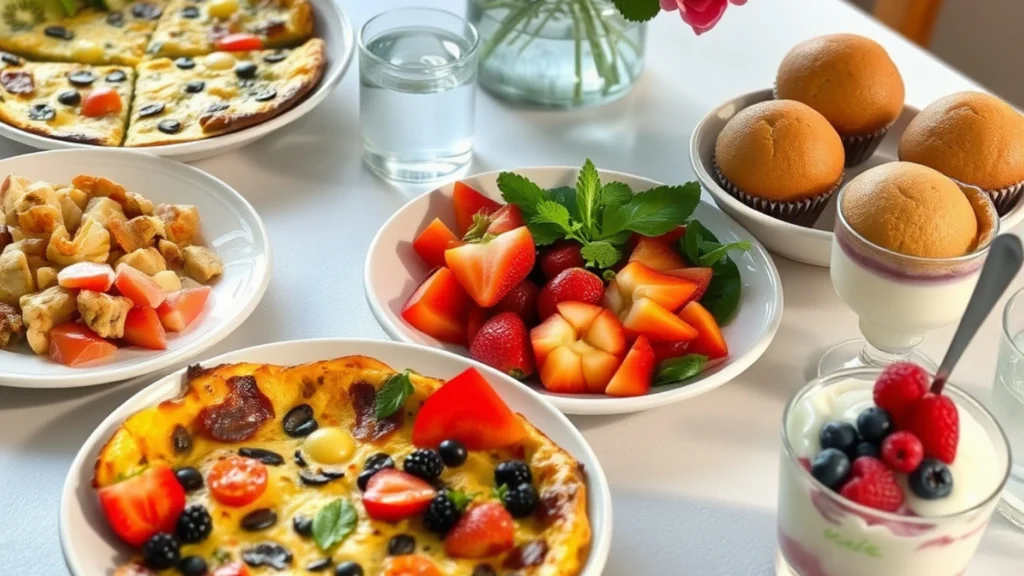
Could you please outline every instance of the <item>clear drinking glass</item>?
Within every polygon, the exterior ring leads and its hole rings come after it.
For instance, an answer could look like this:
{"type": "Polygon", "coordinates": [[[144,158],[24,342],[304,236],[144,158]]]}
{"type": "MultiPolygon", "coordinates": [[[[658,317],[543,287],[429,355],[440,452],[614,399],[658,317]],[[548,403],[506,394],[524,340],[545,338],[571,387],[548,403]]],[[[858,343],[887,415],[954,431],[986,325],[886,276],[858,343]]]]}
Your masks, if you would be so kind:
{"type": "MultiPolygon", "coordinates": [[[[777,522],[778,553],[776,559],[776,576],[925,576],[962,574],[974,554],[997,503],[1009,471],[1010,456],[1006,438],[992,415],[972,397],[952,385],[946,385],[943,392],[960,407],[962,433],[957,459],[952,466],[954,490],[948,498],[957,498],[957,479],[978,481],[975,500],[953,513],[926,516],[883,512],[850,501],[818,482],[808,471],[823,416],[817,412],[828,404],[819,394],[846,395],[834,402],[856,412],[873,404],[871,391],[881,368],[856,368],[838,371],[811,382],[790,400],[783,415],[777,522]],[[986,438],[991,441],[994,476],[970,475],[980,459],[980,444],[986,438]],[[957,468],[960,458],[967,459],[957,468]],[[965,456],[971,449],[977,453],[965,456]]],[[[942,500],[921,504],[928,506],[942,500]]],[[[905,479],[897,480],[905,487],[905,479]]]]}
{"type": "Polygon", "coordinates": [[[993,386],[992,411],[1006,432],[1012,451],[1016,456],[1011,467],[1010,477],[998,509],[1008,519],[1019,527],[1024,528],[1024,289],[1011,296],[1003,315],[1003,329],[998,359],[996,381],[993,386]]]}
{"type": "Polygon", "coordinates": [[[990,224],[980,238],[974,251],[960,257],[940,259],[907,256],[871,243],[852,228],[843,216],[844,189],[839,193],[830,264],[831,280],[837,293],[858,316],[862,338],[843,342],[830,348],[819,361],[818,374],[823,375],[839,369],[869,366],[884,366],[896,361],[911,361],[933,371],[938,367],[935,362],[915,348],[929,331],[955,323],[962,317],[974,289],[992,239],[998,232],[999,221],[991,201],[979,190],[964,189],[980,220],[990,224]]]}
{"type": "Polygon", "coordinates": [[[475,108],[478,35],[474,27],[457,15],[442,10],[423,8],[404,8],[385,12],[369,20],[360,31],[358,41],[360,52],[360,112],[365,163],[377,173],[388,179],[411,182],[424,182],[445,177],[468,165],[472,154],[475,108]]]}

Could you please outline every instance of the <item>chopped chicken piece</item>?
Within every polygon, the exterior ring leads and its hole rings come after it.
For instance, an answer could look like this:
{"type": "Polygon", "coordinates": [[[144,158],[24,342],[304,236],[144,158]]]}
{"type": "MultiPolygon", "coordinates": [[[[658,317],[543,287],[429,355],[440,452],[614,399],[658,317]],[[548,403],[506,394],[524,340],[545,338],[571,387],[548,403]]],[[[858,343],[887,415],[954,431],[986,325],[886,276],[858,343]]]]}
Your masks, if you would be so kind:
{"type": "Polygon", "coordinates": [[[124,204],[127,199],[127,193],[124,187],[106,178],[86,175],[80,175],[72,178],[72,185],[94,197],[108,197],[119,204],[124,204]]]}
{"type": "Polygon", "coordinates": [[[185,269],[186,274],[201,283],[206,283],[215,276],[222,274],[223,270],[223,266],[221,260],[213,251],[208,248],[199,246],[187,246],[182,251],[184,257],[185,269]]]}
{"type": "Polygon", "coordinates": [[[56,325],[71,321],[77,310],[76,296],[72,292],[58,286],[54,286],[38,293],[23,296],[19,299],[24,323],[28,328],[27,336],[31,348],[38,354],[43,355],[47,353],[49,345],[49,331],[56,325]]]}
{"type": "Polygon", "coordinates": [[[60,207],[55,191],[51,185],[43,181],[33,182],[27,178],[13,175],[9,175],[0,186],[0,205],[5,216],[7,224],[13,226],[18,225],[18,218],[21,213],[37,206],[51,206],[59,211],[60,207]]]}
{"type": "Polygon", "coordinates": [[[118,260],[125,256],[125,252],[116,247],[111,249],[107,259],[107,263],[112,267],[115,267],[118,260]]]}
{"type": "Polygon", "coordinates": [[[169,269],[180,270],[184,265],[184,261],[181,249],[178,245],[168,240],[160,239],[157,243],[157,247],[159,251],[164,258],[169,269]]]}
{"type": "Polygon", "coordinates": [[[78,262],[87,261],[99,263],[106,262],[110,249],[110,236],[106,229],[92,217],[83,217],[82,223],[72,239],[68,232],[63,226],[58,228],[51,237],[46,249],[46,256],[49,261],[62,267],[78,262]]]}
{"type": "Polygon", "coordinates": [[[62,193],[66,194],[76,205],[81,211],[85,210],[91,197],[88,193],[72,186],[65,186],[57,190],[58,196],[62,193]]]}
{"type": "Polygon", "coordinates": [[[96,197],[90,199],[82,216],[89,216],[105,227],[109,226],[110,219],[126,219],[121,205],[111,199],[103,197],[96,197]]]}
{"type": "Polygon", "coordinates": [[[83,210],[72,198],[66,189],[62,189],[57,192],[59,202],[61,207],[63,223],[66,229],[72,234],[78,229],[83,215],[83,210]]]}
{"type": "Polygon", "coordinates": [[[42,266],[35,269],[37,290],[44,290],[52,286],[56,286],[58,281],[57,276],[59,271],[55,268],[47,266],[42,266]]]}
{"type": "Polygon", "coordinates": [[[3,222],[2,215],[0,215],[0,253],[2,253],[6,247],[14,241],[13,237],[9,228],[3,222]]]}
{"type": "Polygon", "coordinates": [[[115,267],[123,263],[131,266],[150,276],[152,276],[167,269],[165,260],[155,248],[151,247],[149,248],[139,249],[124,256],[117,261],[115,267]]]}
{"type": "Polygon", "coordinates": [[[3,251],[5,254],[6,252],[19,251],[23,252],[28,256],[33,256],[44,257],[46,252],[47,241],[40,239],[21,239],[7,246],[3,251]]]}
{"type": "Polygon", "coordinates": [[[63,225],[63,216],[60,208],[48,205],[36,205],[19,213],[17,225],[20,232],[28,237],[47,238],[59,227],[63,225]]]}
{"type": "Polygon", "coordinates": [[[0,303],[11,305],[17,304],[20,298],[35,291],[35,282],[25,253],[18,250],[4,252],[0,257],[0,303]]]}
{"type": "MultiPolygon", "coordinates": [[[[45,267],[52,267],[51,263],[48,262],[45,257],[30,255],[25,255],[30,269],[35,276],[38,270],[45,267]]],[[[43,289],[37,286],[37,290],[43,289]]]]}
{"type": "Polygon", "coordinates": [[[199,230],[199,212],[195,206],[187,205],[180,205],[158,204],[155,210],[155,215],[163,221],[165,229],[165,238],[181,246],[189,245],[199,230]]]}
{"type": "Polygon", "coordinates": [[[108,229],[115,241],[124,251],[129,253],[152,246],[155,237],[164,235],[164,227],[161,220],[152,216],[138,216],[127,221],[119,219],[111,219],[108,224],[108,229]]]}
{"type": "Polygon", "coordinates": [[[181,280],[173,270],[164,270],[152,276],[153,281],[165,292],[170,293],[182,290],[182,284],[181,280]]]}
{"type": "Polygon", "coordinates": [[[183,290],[197,288],[204,286],[188,276],[180,277],[180,279],[183,290]]]}
{"type": "Polygon", "coordinates": [[[4,349],[13,343],[17,341],[24,329],[24,325],[20,314],[14,306],[0,302],[0,349],[4,349]]]}
{"type": "Polygon", "coordinates": [[[130,299],[120,296],[114,296],[103,293],[87,290],[83,290],[78,293],[77,307],[84,323],[99,336],[105,338],[123,338],[126,317],[133,304],[130,299]]]}
{"type": "Polygon", "coordinates": [[[154,206],[152,202],[139,194],[132,192],[126,192],[126,201],[122,204],[125,213],[128,217],[147,216],[153,215],[154,210],[154,206]]]}

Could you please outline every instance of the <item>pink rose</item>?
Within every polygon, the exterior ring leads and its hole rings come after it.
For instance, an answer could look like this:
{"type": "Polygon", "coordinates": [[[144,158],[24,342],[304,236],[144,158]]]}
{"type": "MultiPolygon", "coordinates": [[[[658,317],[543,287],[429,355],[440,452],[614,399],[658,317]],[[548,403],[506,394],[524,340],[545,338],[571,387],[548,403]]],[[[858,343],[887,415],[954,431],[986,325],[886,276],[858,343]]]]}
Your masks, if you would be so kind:
{"type": "Polygon", "coordinates": [[[667,11],[678,10],[684,22],[691,26],[696,34],[699,35],[712,29],[722,17],[729,3],[742,6],[748,0],[660,0],[661,8],[667,11]]]}

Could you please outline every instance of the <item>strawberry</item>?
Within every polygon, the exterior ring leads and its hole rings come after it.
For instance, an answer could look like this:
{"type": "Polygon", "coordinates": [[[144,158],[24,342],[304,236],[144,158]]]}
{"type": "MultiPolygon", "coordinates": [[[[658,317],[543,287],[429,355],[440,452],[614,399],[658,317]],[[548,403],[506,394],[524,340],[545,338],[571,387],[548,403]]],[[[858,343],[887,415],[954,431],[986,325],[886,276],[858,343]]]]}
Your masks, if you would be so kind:
{"type": "Polygon", "coordinates": [[[424,262],[431,267],[440,267],[445,265],[444,252],[449,248],[463,244],[446,225],[436,217],[413,242],[413,248],[424,262]]]}
{"type": "Polygon", "coordinates": [[[413,293],[403,307],[401,314],[404,320],[420,331],[441,341],[459,344],[466,343],[466,320],[472,302],[449,269],[442,267],[433,272],[413,293]]]}
{"type": "Polygon", "coordinates": [[[582,268],[577,267],[564,270],[547,283],[540,292],[538,299],[538,309],[541,321],[557,312],[556,307],[558,303],[568,301],[583,302],[589,304],[596,304],[601,301],[604,290],[604,284],[598,276],[582,268]]]}
{"type": "Polygon", "coordinates": [[[881,445],[881,455],[884,462],[893,471],[906,474],[913,472],[920,464],[924,456],[924,451],[921,441],[913,434],[907,431],[898,431],[887,436],[881,445]]]}
{"type": "Polygon", "coordinates": [[[666,270],[662,273],[666,275],[688,280],[697,284],[696,292],[691,296],[691,300],[698,301],[701,299],[709,286],[713,277],[713,269],[706,267],[694,267],[692,268],[685,268],[666,270]]]}
{"type": "Polygon", "coordinates": [[[956,406],[949,397],[929,393],[908,408],[902,418],[902,427],[916,436],[922,444],[924,456],[936,458],[948,464],[952,464],[956,457],[959,438],[959,416],[956,406]]]}
{"type": "Polygon", "coordinates": [[[420,514],[426,509],[436,494],[436,490],[424,480],[402,471],[392,468],[384,468],[372,475],[366,486],[362,501],[367,513],[373,519],[394,522],[420,514]]]}
{"type": "Polygon", "coordinates": [[[653,343],[652,347],[655,357],[657,363],[670,359],[685,356],[688,352],[690,341],[677,341],[675,342],[663,342],[653,343]]]}
{"type": "Polygon", "coordinates": [[[923,368],[908,362],[896,362],[886,367],[876,381],[873,391],[873,398],[876,405],[892,414],[895,420],[900,420],[907,408],[923,397],[927,392],[930,380],[928,375],[923,368]]]}
{"type": "Polygon", "coordinates": [[[100,505],[109,526],[121,539],[133,546],[138,547],[155,534],[162,532],[174,533],[176,523],[185,505],[185,492],[171,468],[165,463],[154,463],[141,473],[100,489],[98,493],[100,505]]]}
{"type": "Polygon", "coordinates": [[[469,349],[471,357],[513,377],[521,380],[533,374],[534,365],[527,328],[519,316],[510,312],[504,312],[493,317],[485,322],[473,340],[469,349]]]}
{"type": "Polygon", "coordinates": [[[494,312],[511,312],[519,316],[527,326],[535,325],[537,317],[537,302],[540,289],[534,282],[529,279],[525,279],[514,288],[500,301],[494,307],[494,312]]]}
{"type": "Polygon", "coordinates": [[[681,225],[670,231],[654,238],[657,240],[668,245],[673,247],[677,246],[679,239],[685,236],[686,227],[681,225]]]}
{"type": "Polygon", "coordinates": [[[629,262],[637,261],[656,271],[661,271],[684,268],[686,264],[673,246],[650,237],[641,236],[629,256],[629,262]]]}
{"type": "Polygon", "coordinates": [[[500,554],[514,547],[515,541],[515,525],[511,515],[498,501],[488,501],[470,507],[447,535],[444,541],[445,552],[452,558],[483,558],[500,554]]]}
{"type": "Polygon", "coordinates": [[[585,266],[585,262],[581,255],[581,246],[577,242],[569,240],[561,240],[556,242],[551,246],[543,250],[539,258],[539,265],[545,277],[550,280],[566,269],[577,267],[581,268],[585,266]]]}
{"type": "Polygon", "coordinates": [[[612,396],[637,396],[646,394],[650,390],[655,367],[655,353],[647,339],[641,335],[636,340],[618,369],[605,389],[605,393],[612,396]]]}
{"type": "Polygon", "coordinates": [[[634,301],[645,298],[649,299],[672,314],[692,299],[700,287],[697,283],[687,279],[667,275],[654,270],[638,261],[632,261],[620,270],[613,281],[609,283],[605,296],[606,305],[623,319],[627,316],[634,301]]]}
{"type": "Polygon", "coordinates": [[[698,331],[674,314],[649,298],[639,298],[632,303],[622,322],[629,336],[640,334],[646,335],[651,342],[668,342],[691,341],[698,337],[698,331]]]}
{"type": "Polygon", "coordinates": [[[557,305],[557,312],[531,331],[530,338],[542,385],[551,392],[570,393],[586,392],[597,393],[604,392],[605,388],[619,367],[626,345],[623,327],[612,312],[595,305],[577,302],[563,302],[557,305]]]}
{"type": "Polygon", "coordinates": [[[891,471],[873,465],[869,467],[861,466],[862,469],[869,468],[873,473],[860,476],[855,476],[844,485],[840,491],[842,496],[861,505],[888,512],[895,512],[901,507],[904,501],[904,493],[891,471]]]}
{"type": "Polygon", "coordinates": [[[467,347],[471,345],[477,334],[484,324],[490,317],[491,310],[485,309],[470,303],[466,323],[466,343],[467,347]]]}
{"type": "Polygon", "coordinates": [[[506,204],[489,216],[489,224],[486,230],[486,234],[499,235],[525,225],[525,222],[519,207],[513,204],[506,204]]]}
{"type": "Polygon", "coordinates": [[[445,260],[458,282],[478,305],[485,308],[494,306],[528,276],[535,262],[535,248],[532,236],[526,227],[522,226],[493,238],[487,239],[450,249],[445,252],[445,260]]]}
{"type": "Polygon", "coordinates": [[[456,216],[457,228],[456,232],[459,237],[465,235],[472,225],[474,216],[481,213],[489,214],[498,210],[502,205],[488,198],[462,182],[457,180],[453,187],[453,208],[456,216]]]}
{"type": "Polygon", "coordinates": [[[416,417],[412,432],[413,443],[420,447],[437,448],[443,440],[453,439],[462,442],[468,450],[489,450],[510,446],[522,440],[526,431],[519,419],[509,408],[477,370],[470,368],[447,382],[427,398],[416,417]]]}
{"type": "Polygon", "coordinates": [[[690,342],[689,349],[690,353],[706,355],[711,359],[721,358],[728,355],[728,346],[714,317],[698,301],[691,301],[683,307],[682,311],[678,314],[679,318],[698,331],[697,337],[690,342]]]}

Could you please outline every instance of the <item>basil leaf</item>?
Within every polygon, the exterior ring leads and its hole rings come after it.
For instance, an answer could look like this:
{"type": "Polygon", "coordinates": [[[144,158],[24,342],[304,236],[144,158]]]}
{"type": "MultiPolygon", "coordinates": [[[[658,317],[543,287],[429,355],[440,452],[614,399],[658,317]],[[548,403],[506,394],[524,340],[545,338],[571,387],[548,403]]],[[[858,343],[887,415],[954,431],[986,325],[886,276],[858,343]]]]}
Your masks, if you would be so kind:
{"type": "Polygon", "coordinates": [[[607,207],[604,212],[601,230],[603,236],[612,235],[627,230],[648,236],[658,236],[664,234],[685,223],[692,214],[700,198],[700,187],[695,181],[682,186],[661,186],[635,194],[627,204],[607,207]]]}
{"type": "Polygon", "coordinates": [[[609,268],[615,265],[622,258],[622,254],[618,248],[606,241],[598,241],[584,244],[581,249],[581,254],[585,261],[588,267],[603,268],[609,268]]]}
{"type": "Polygon", "coordinates": [[[406,400],[414,391],[414,387],[410,379],[410,370],[405,370],[404,372],[391,376],[376,394],[374,409],[375,418],[381,420],[388,417],[402,409],[406,400]]]}
{"type": "Polygon", "coordinates": [[[497,179],[497,184],[503,198],[507,203],[516,204],[520,209],[524,216],[527,217],[536,213],[536,206],[541,202],[548,199],[544,190],[525,177],[515,173],[507,172],[501,172],[497,179]]]}
{"type": "Polygon", "coordinates": [[[587,159],[579,173],[576,188],[576,204],[580,214],[582,229],[591,236],[596,235],[596,213],[599,206],[599,195],[601,184],[596,168],[590,159],[587,159]]]}
{"type": "Polygon", "coordinates": [[[726,257],[729,250],[746,251],[750,249],[751,245],[748,241],[741,241],[729,244],[715,244],[716,247],[704,253],[700,256],[700,265],[706,267],[710,267],[726,257]]]}
{"type": "Polygon", "coordinates": [[[671,384],[681,382],[700,374],[708,360],[707,356],[696,354],[691,354],[684,356],[663,361],[658,367],[654,378],[653,385],[657,386],[671,384]]]}
{"type": "Polygon", "coordinates": [[[600,194],[600,204],[603,206],[611,206],[625,204],[629,202],[634,196],[632,189],[624,183],[615,181],[606,183],[602,186],[600,194]]]}
{"type": "Polygon", "coordinates": [[[326,551],[341,542],[353,532],[359,519],[355,507],[348,501],[344,499],[336,499],[325,506],[318,512],[313,521],[312,528],[312,535],[317,545],[322,551],[326,551]]]}

